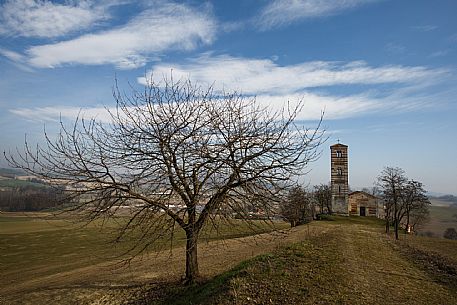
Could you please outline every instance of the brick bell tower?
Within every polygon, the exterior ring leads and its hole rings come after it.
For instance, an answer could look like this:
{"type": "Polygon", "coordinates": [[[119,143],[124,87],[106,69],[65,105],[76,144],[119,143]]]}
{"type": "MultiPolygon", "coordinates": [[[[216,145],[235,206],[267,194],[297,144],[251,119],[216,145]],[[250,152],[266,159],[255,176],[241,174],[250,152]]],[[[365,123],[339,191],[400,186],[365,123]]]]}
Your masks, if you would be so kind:
{"type": "Polygon", "coordinates": [[[330,145],[331,155],[331,180],[332,202],[332,213],[343,215],[349,215],[349,209],[348,194],[349,190],[348,179],[348,145],[340,144],[338,140],[338,144],[330,145]]]}

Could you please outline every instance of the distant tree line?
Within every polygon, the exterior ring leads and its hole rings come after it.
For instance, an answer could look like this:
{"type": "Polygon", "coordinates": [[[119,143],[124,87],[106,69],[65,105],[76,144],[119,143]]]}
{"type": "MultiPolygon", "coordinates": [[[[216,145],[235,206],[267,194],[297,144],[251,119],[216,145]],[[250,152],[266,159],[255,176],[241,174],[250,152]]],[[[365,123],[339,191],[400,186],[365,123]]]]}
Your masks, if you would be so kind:
{"type": "Polygon", "coordinates": [[[11,188],[0,192],[0,210],[3,211],[15,212],[22,211],[38,211],[55,207],[60,204],[63,197],[63,190],[50,187],[41,187],[41,188],[29,186],[19,186],[21,187],[11,188]]]}

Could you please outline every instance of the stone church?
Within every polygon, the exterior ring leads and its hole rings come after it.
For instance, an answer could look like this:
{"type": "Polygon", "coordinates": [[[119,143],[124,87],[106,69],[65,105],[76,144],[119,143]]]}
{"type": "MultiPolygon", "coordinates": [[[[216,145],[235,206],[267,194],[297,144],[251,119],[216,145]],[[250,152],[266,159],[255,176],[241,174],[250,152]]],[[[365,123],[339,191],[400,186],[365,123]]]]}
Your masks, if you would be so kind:
{"type": "Polygon", "coordinates": [[[332,212],[336,214],[348,216],[350,215],[367,216],[374,216],[380,218],[384,217],[384,209],[381,199],[368,193],[360,191],[349,192],[348,173],[348,146],[340,143],[330,146],[331,154],[331,172],[332,212]]]}

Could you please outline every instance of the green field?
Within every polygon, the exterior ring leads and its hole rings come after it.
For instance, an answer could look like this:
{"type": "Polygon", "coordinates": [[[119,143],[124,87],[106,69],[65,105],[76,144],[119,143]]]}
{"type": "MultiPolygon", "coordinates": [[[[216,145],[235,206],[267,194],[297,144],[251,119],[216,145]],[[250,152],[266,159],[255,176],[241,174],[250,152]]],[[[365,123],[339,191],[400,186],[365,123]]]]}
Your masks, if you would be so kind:
{"type": "Polygon", "coordinates": [[[23,180],[4,178],[6,177],[1,177],[0,180],[0,187],[7,188],[29,187],[42,188],[47,187],[45,184],[33,182],[23,180]]]}

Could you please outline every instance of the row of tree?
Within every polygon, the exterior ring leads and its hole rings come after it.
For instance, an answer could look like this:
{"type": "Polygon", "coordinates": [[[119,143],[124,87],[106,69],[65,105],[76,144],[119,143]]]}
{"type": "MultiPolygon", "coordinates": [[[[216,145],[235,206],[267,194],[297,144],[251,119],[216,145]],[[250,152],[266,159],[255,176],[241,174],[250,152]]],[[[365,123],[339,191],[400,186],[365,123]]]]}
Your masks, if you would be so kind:
{"type": "Polygon", "coordinates": [[[376,184],[380,194],[384,201],[385,209],[385,223],[386,233],[389,233],[391,225],[393,225],[396,239],[398,239],[399,229],[403,227],[406,230],[424,221],[428,218],[430,201],[426,195],[426,191],[421,182],[410,179],[408,179],[403,169],[396,167],[386,167],[378,177],[376,184]]]}
{"type": "Polygon", "coordinates": [[[62,190],[50,187],[43,187],[21,186],[20,187],[10,188],[0,192],[0,210],[3,211],[15,212],[22,211],[38,211],[55,207],[59,205],[62,202],[63,194],[62,190]]]}
{"type": "Polygon", "coordinates": [[[327,184],[315,185],[312,191],[306,191],[302,186],[296,186],[290,189],[287,196],[281,205],[280,213],[283,219],[289,222],[292,227],[309,222],[316,217],[316,210],[321,214],[325,213],[332,214],[331,205],[331,187],[327,184]]]}

